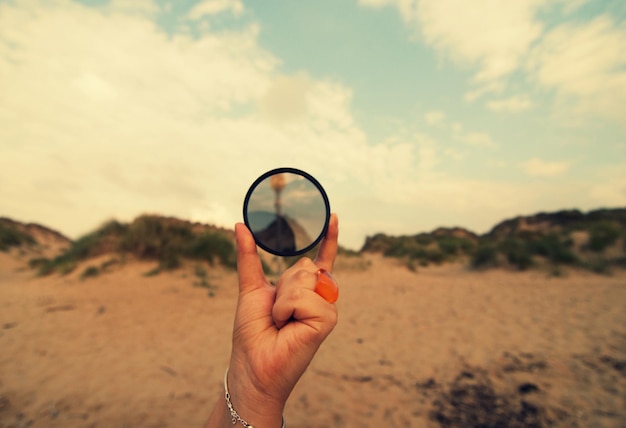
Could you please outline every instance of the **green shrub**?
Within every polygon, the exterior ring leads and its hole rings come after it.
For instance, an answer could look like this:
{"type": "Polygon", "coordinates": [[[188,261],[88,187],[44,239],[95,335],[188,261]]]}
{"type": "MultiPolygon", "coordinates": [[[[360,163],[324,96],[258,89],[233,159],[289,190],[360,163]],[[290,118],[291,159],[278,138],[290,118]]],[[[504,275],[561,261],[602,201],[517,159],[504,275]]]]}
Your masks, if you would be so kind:
{"type": "Polygon", "coordinates": [[[0,251],[8,251],[12,247],[16,246],[20,246],[24,244],[29,245],[33,245],[37,242],[28,234],[17,229],[9,225],[4,224],[0,222],[0,251]]]}
{"type": "Polygon", "coordinates": [[[554,263],[573,264],[577,263],[578,259],[572,251],[571,248],[572,242],[570,238],[563,239],[557,234],[552,233],[535,239],[528,244],[532,253],[543,256],[547,258],[554,263]]]}
{"type": "Polygon", "coordinates": [[[192,284],[197,287],[202,287],[207,289],[209,297],[214,297],[214,292],[218,287],[212,284],[208,280],[208,274],[206,269],[201,265],[199,264],[194,267],[194,275],[199,279],[192,284]]]}
{"type": "Polygon", "coordinates": [[[48,260],[39,265],[39,267],[37,273],[38,276],[46,276],[54,272],[55,270],[55,266],[50,262],[52,261],[48,260]]]}
{"type": "Polygon", "coordinates": [[[417,265],[415,260],[411,259],[406,263],[407,268],[411,271],[413,272],[417,272],[418,270],[418,265],[417,265]]]}
{"type": "Polygon", "coordinates": [[[475,244],[470,240],[466,238],[459,237],[453,236],[444,236],[437,240],[438,245],[442,252],[447,255],[452,256],[459,254],[459,253],[468,254],[472,253],[475,248],[475,244]]]}
{"type": "Polygon", "coordinates": [[[621,234],[620,228],[615,224],[607,222],[598,222],[591,227],[589,239],[587,246],[591,251],[598,252],[603,252],[608,247],[612,245],[617,241],[621,234]]]}
{"type": "Polygon", "coordinates": [[[180,258],[177,254],[169,252],[166,254],[161,256],[159,266],[160,270],[173,270],[178,268],[181,266],[181,262],[180,258]]]}
{"type": "Polygon", "coordinates": [[[77,265],[76,261],[70,260],[68,260],[56,266],[56,270],[62,275],[66,275],[74,271],[77,265]]]}
{"type": "Polygon", "coordinates": [[[202,260],[206,260],[212,264],[218,259],[222,265],[235,268],[236,264],[236,250],[234,244],[222,234],[207,232],[193,238],[183,251],[183,254],[193,259],[202,260]]]}
{"type": "Polygon", "coordinates": [[[137,219],[131,224],[122,238],[119,244],[119,249],[126,252],[129,252],[140,258],[149,259],[156,259],[163,262],[166,259],[171,259],[173,253],[180,253],[180,251],[186,244],[192,240],[194,236],[190,226],[186,225],[170,224],[158,217],[145,216],[137,219]]]}
{"type": "Polygon", "coordinates": [[[357,251],[340,246],[338,248],[338,255],[340,255],[348,257],[361,257],[361,253],[357,251]]]}
{"type": "Polygon", "coordinates": [[[424,247],[417,247],[408,252],[407,256],[408,255],[410,259],[415,260],[423,260],[428,261],[429,259],[429,251],[424,247]]]}
{"type": "Polygon", "coordinates": [[[149,277],[158,275],[161,271],[160,267],[158,266],[143,274],[144,277],[149,277]]]}
{"type": "Polygon", "coordinates": [[[196,265],[194,268],[194,272],[195,276],[202,279],[207,278],[207,272],[205,268],[201,265],[196,265]]]}
{"type": "Polygon", "coordinates": [[[471,260],[471,264],[472,268],[477,269],[482,269],[490,267],[497,266],[497,253],[496,249],[493,245],[486,243],[482,243],[476,250],[471,260]]]}
{"type": "Polygon", "coordinates": [[[100,267],[102,271],[106,270],[115,265],[120,263],[120,260],[116,258],[112,258],[102,262],[100,267]]]}
{"type": "Polygon", "coordinates": [[[438,250],[427,251],[427,260],[434,263],[439,264],[445,261],[446,257],[444,253],[438,250]]]}
{"type": "Polygon", "coordinates": [[[513,237],[509,237],[502,241],[498,246],[498,250],[506,256],[508,262],[516,267],[520,270],[525,270],[533,265],[533,261],[532,254],[525,241],[513,237]]]}
{"type": "Polygon", "coordinates": [[[606,258],[602,257],[594,257],[582,264],[584,268],[596,273],[606,275],[611,275],[611,263],[606,258]]]}
{"type": "Polygon", "coordinates": [[[383,253],[384,256],[389,257],[401,258],[403,257],[410,256],[415,251],[420,248],[414,241],[400,238],[398,238],[389,245],[389,246],[383,253]]]}
{"type": "Polygon", "coordinates": [[[100,269],[95,266],[90,266],[85,269],[81,275],[81,279],[84,279],[97,276],[100,274],[100,269]]]}
{"type": "Polygon", "coordinates": [[[31,269],[37,269],[50,262],[51,261],[47,258],[43,257],[37,257],[39,258],[34,258],[29,260],[28,264],[31,269]]]}
{"type": "Polygon", "coordinates": [[[416,243],[422,246],[427,246],[433,242],[434,242],[434,238],[429,234],[425,233],[420,234],[416,235],[414,239],[416,243]]]}
{"type": "Polygon", "coordinates": [[[564,277],[565,275],[565,273],[559,265],[552,265],[548,274],[549,277],[564,277]]]}
{"type": "Polygon", "coordinates": [[[450,236],[448,237],[444,237],[438,240],[439,247],[443,253],[449,255],[456,255],[461,247],[460,239],[450,236]]]}

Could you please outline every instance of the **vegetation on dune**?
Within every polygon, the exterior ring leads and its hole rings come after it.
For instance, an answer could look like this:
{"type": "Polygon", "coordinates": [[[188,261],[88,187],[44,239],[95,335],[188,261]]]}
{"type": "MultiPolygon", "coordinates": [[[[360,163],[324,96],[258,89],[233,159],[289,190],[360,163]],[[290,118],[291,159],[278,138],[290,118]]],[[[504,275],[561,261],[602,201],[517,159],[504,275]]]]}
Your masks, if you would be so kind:
{"type": "Polygon", "coordinates": [[[369,252],[378,252],[387,257],[392,257],[405,260],[409,268],[417,269],[416,265],[427,266],[432,263],[439,264],[448,261],[460,260],[473,253],[478,245],[478,237],[472,233],[459,228],[449,229],[440,228],[430,234],[422,233],[412,236],[391,237],[383,234],[377,234],[372,237],[368,237],[362,251],[369,252]]]}
{"type": "Polygon", "coordinates": [[[615,244],[622,232],[617,224],[606,221],[601,221],[592,225],[590,229],[590,236],[588,244],[588,248],[592,251],[597,252],[603,252],[608,247],[615,244]]]}
{"type": "Polygon", "coordinates": [[[538,214],[506,220],[497,225],[488,233],[480,237],[461,228],[446,229],[441,228],[429,233],[422,233],[412,236],[400,236],[396,237],[379,234],[368,237],[362,251],[381,253],[386,256],[402,259],[410,269],[415,270],[419,266],[454,261],[466,261],[472,269],[485,269],[495,267],[505,267],[521,270],[545,266],[553,272],[562,273],[561,266],[577,267],[605,274],[610,273],[613,266],[626,266],[626,209],[603,209],[584,213],[574,210],[538,214]]]}
{"type": "MultiPolygon", "coordinates": [[[[359,252],[340,247],[337,251],[347,266],[366,266],[368,263],[358,263],[364,253],[373,252],[401,260],[411,271],[430,265],[450,262],[463,263],[474,269],[484,269],[496,267],[520,270],[535,268],[545,269],[555,275],[564,274],[564,267],[576,267],[608,275],[616,267],[626,268],[626,208],[614,209],[602,209],[584,213],[577,210],[569,210],[518,217],[503,221],[481,236],[462,228],[439,228],[430,232],[413,235],[391,236],[380,233],[369,237],[359,252]]],[[[43,276],[54,272],[65,274],[73,271],[80,262],[110,253],[113,257],[98,266],[90,266],[81,275],[82,279],[96,276],[128,258],[157,261],[159,266],[145,274],[149,276],[180,267],[187,260],[236,268],[236,252],[233,233],[216,227],[153,215],[144,215],[127,224],[114,221],[107,222],[94,231],[74,241],[59,255],[49,260],[40,256],[29,261],[29,265],[43,276]]],[[[42,226],[30,224],[26,225],[0,217],[0,251],[7,251],[11,248],[38,245],[42,232],[65,246],[70,241],[61,235],[42,226]]],[[[286,258],[279,265],[279,270],[291,266],[303,256],[286,258]]],[[[262,257],[263,269],[268,274],[275,274],[270,258],[262,257]]],[[[316,256],[318,247],[303,255],[312,258],[316,256]]],[[[206,280],[197,275],[202,286],[206,280]]]]}
{"type": "Polygon", "coordinates": [[[37,242],[28,234],[20,230],[11,224],[7,222],[0,222],[0,251],[6,252],[13,247],[18,247],[24,245],[33,245],[37,242]]]}
{"type": "MultiPolygon", "coordinates": [[[[51,260],[38,260],[30,262],[33,267],[38,267],[40,276],[55,272],[65,274],[73,271],[80,261],[110,253],[119,253],[123,258],[130,255],[138,259],[158,261],[159,265],[154,273],[165,270],[175,269],[181,266],[183,259],[205,261],[211,264],[218,262],[222,265],[231,268],[235,268],[235,245],[226,233],[215,228],[198,226],[186,221],[156,216],[141,216],[128,225],[112,220],[94,231],[78,239],[64,252],[51,260]]],[[[84,277],[94,276],[95,272],[83,273],[84,277]]],[[[103,266],[99,270],[107,267],[103,266]]]]}

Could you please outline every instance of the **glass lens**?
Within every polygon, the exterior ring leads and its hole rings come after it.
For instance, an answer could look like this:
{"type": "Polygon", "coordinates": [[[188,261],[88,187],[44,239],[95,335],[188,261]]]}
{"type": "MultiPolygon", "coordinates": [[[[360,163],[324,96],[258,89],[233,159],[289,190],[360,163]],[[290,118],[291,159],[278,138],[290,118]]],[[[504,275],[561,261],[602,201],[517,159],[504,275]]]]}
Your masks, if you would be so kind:
{"type": "Polygon", "coordinates": [[[265,174],[258,179],[249,190],[244,203],[244,220],[254,236],[257,244],[262,248],[276,255],[287,256],[302,254],[310,249],[320,241],[327,227],[330,214],[330,210],[327,197],[321,185],[312,177],[302,171],[289,168],[282,168],[265,174]]]}

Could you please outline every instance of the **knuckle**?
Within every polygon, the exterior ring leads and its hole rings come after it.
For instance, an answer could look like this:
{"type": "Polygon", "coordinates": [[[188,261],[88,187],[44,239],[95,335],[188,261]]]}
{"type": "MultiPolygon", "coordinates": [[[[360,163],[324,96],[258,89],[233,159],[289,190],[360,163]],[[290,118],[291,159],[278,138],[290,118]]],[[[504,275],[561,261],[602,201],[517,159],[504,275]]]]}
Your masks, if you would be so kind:
{"type": "Polygon", "coordinates": [[[306,298],[306,290],[302,288],[294,288],[289,291],[285,296],[286,300],[292,304],[297,304],[306,298]]]}
{"type": "Polygon", "coordinates": [[[315,275],[307,270],[301,269],[294,274],[294,280],[298,281],[299,282],[303,282],[308,280],[315,275]]]}
{"type": "Polygon", "coordinates": [[[296,266],[300,268],[309,268],[313,266],[315,266],[312,260],[308,257],[303,257],[297,261],[295,265],[296,266]]]}

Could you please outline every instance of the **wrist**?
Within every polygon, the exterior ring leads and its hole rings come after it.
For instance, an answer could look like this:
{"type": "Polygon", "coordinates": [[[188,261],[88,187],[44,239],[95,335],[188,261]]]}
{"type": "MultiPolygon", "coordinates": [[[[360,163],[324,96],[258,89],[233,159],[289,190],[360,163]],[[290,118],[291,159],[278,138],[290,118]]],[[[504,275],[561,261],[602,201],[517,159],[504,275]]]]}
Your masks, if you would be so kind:
{"type": "Polygon", "coordinates": [[[247,428],[276,428],[285,426],[283,416],[284,402],[277,401],[267,395],[254,386],[254,382],[241,371],[233,370],[227,368],[224,377],[224,396],[228,414],[233,425],[237,424],[247,428]]]}

